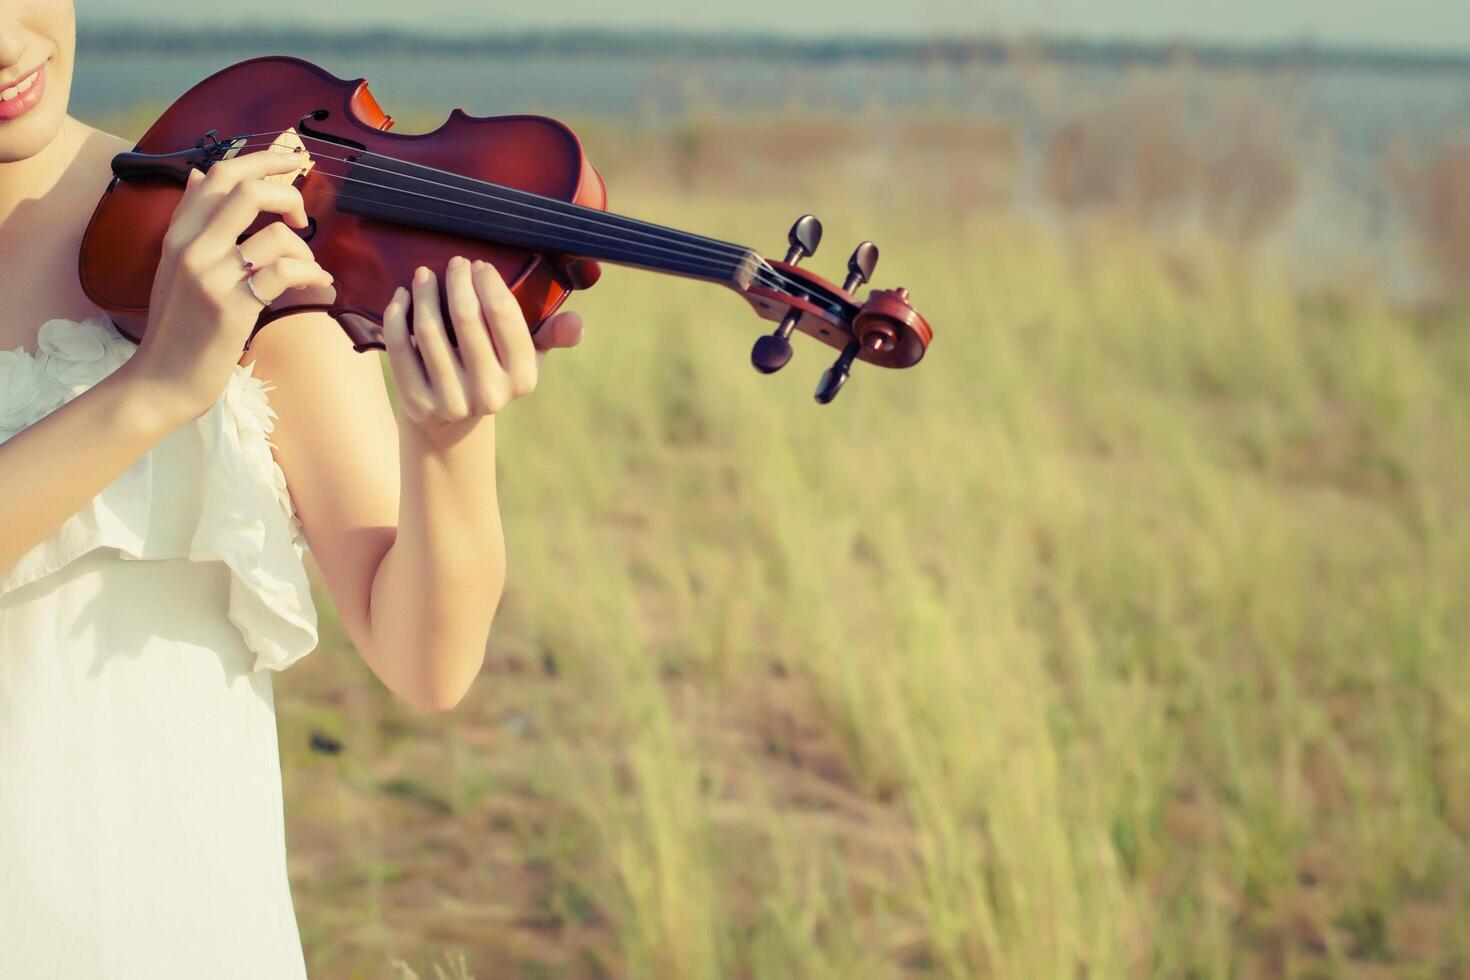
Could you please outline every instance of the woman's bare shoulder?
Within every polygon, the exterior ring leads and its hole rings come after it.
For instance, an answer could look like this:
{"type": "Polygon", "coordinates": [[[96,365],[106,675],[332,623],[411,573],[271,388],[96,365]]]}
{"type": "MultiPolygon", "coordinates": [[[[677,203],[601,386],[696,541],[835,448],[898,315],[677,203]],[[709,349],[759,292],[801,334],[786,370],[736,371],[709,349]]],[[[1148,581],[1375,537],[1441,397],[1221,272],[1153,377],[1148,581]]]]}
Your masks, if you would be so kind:
{"type": "Polygon", "coordinates": [[[98,176],[95,172],[100,168],[110,175],[110,160],[118,153],[131,149],[133,145],[129,140],[97,128],[73,118],[71,121],[79,138],[77,154],[74,162],[77,170],[89,177],[98,176]]]}

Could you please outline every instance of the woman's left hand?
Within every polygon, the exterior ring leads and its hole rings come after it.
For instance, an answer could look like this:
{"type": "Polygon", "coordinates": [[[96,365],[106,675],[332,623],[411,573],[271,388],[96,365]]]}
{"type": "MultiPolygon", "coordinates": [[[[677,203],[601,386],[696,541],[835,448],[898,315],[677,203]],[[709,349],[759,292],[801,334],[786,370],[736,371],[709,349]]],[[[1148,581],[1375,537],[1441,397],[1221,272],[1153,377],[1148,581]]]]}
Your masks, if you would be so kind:
{"type": "Polygon", "coordinates": [[[546,321],[533,339],[516,299],[492,264],[456,257],[448,263],[444,286],[457,346],[451,345],[440,312],[439,283],[427,267],[417,268],[410,290],[400,287],[382,314],[383,334],[402,412],[421,429],[431,434],[463,427],[534,391],[542,358],[548,349],[576,346],[580,339],[583,321],[575,312],[558,313],[546,321]],[[412,309],[413,333],[409,335],[407,313],[412,309]]]}

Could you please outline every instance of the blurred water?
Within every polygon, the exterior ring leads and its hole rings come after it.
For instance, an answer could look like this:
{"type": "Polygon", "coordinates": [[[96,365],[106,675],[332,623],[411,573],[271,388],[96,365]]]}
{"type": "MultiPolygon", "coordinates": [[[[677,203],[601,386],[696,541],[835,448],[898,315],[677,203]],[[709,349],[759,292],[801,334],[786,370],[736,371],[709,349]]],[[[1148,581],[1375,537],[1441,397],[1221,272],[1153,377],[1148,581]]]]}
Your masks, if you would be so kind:
{"type": "MultiPolygon", "coordinates": [[[[848,113],[868,106],[982,113],[1024,125],[1049,122],[1051,116],[1106,94],[1139,71],[1125,67],[1076,66],[1031,71],[991,66],[963,67],[900,62],[836,61],[811,64],[757,63],[734,59],[650,59],[549,56],[485,58],[408,55],[389,52],[370,60],[328,52],[307,56],[342,77],[368,77],[379,100],[392,112],[395,106],[460,106],[474,114],[537,112],[624,117],[692,111],[711,106],[733,109],[779,110],[796,107],[848,113]]],[[[1353,153],[1371,151],[1389,139],[1420,140],[1453,127],[1470,125],[1470,72],[1448,70],[1401,73],[1335,68],[1263,73],[1254,79],[1288,94],[1304,117],[1324,119],[1353,153]]],[[[82,51],[73,91],[74,107],[85,115],[126,110],[138,104],[164,102],[225,64],[265,52],[245,50],[157,58],[82,51]]],[[[1232,83],[1251,77],[1241,72],[1201,72],[1232,83]]]]}
{"type": "MultiPolygon", "coordinates": [[[[386,54],[366,63],[357,58],[326,53],[307,55],[323,67],[345,78],[367,77],[377,98],[391,114],[395,107],[458,106],[479,115],[532,112],[623,117],[651,113],[680,113],[712,105],[783,110],[793,104],[850,110],[874,101],[905,107],[924,105],[947,111],[978,109],[976,79],[964,71],[932,71],[918,65],[839,62],[815,66],[754,64],[725,58],[703,61],[547,56],[531,58],[473,58],[386,54]]],[[[168,60],[82,52],[73,91],[75,110],[90,114],[126,110],[140,102],[164,102],[227,63],[265,52],[243,51],[217,55],[188,54],[168,60]]]]}

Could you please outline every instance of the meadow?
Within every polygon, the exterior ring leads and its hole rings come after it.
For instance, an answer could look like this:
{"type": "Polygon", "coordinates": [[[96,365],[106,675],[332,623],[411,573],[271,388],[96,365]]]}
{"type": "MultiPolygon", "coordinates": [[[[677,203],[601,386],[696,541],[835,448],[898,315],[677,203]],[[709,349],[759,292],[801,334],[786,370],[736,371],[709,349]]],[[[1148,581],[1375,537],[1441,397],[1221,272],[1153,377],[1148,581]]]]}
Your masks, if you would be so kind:
{"type": "MultiPolygon", "coordinates": [[[[828,236],[812,267],[837,275],[858,238],[881,246],[877,284],[906,286],[937,332],[927,359],[906,373],[860,368],[832,406],[815,406],[810,392],[832,351],[806,342],[781,374],[761,378],[747,364],[758,325],[738,300],[710,287],[614,269],[574,303],[590,324],[581,348],[548,357],[538,391],[497,421],[510,574],[481,678],[454,713],[428,716],[394,700],[351,650],[322,595],[323,646],[277,681],[292,884],[313,977],[829,978],[1470,977],[1470,428],[1470,313],[1449,287],[1413,304],[1391,301],[1371,274],[1303,284],[1287,260],[1255,248],[1235,224],[1160,231],[1152,213],[1070,200],[1067,157],[1053,162],[1066,219],[1042,221],[1007,201],[1016,147],[991,128],[921,118],[874,150],[864,127],[783,141],[802,121],[731,129],[717,121],[642,140],[592,128],[587,145],[609,180],[613,208],[777,252],[797,213],[822,215],[828,236]]],[[[1451,187],[1430,216],[1470,200],[1451,187]]]]}

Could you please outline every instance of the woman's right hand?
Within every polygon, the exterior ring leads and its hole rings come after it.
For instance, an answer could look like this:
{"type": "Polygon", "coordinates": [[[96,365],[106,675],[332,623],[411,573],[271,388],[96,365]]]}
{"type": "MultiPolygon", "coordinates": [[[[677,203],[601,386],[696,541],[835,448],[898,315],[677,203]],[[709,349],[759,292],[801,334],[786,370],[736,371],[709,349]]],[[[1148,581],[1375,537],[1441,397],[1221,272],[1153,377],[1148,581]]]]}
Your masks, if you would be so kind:
{"type": "Polygon", "coordinates": [[[302,196],[295,187],[263,178],[298,171],[301,163],[294,154],[266,151],[249,153],[214,164],[207,175],[191,170],[183,195],[172,216],[152,290],[146,332],[128,365],[182,422],[202,415],[221,394],[263,307],[291,288],[317,287],[331,292],[332,276],[317,264],[308,246],[293,230],[308,227],[302,196]],[[266,211],[283,216],[236,246],[238,238],[266,211]],[[246,281],[251,274],[258,299],[246,281]]]}

